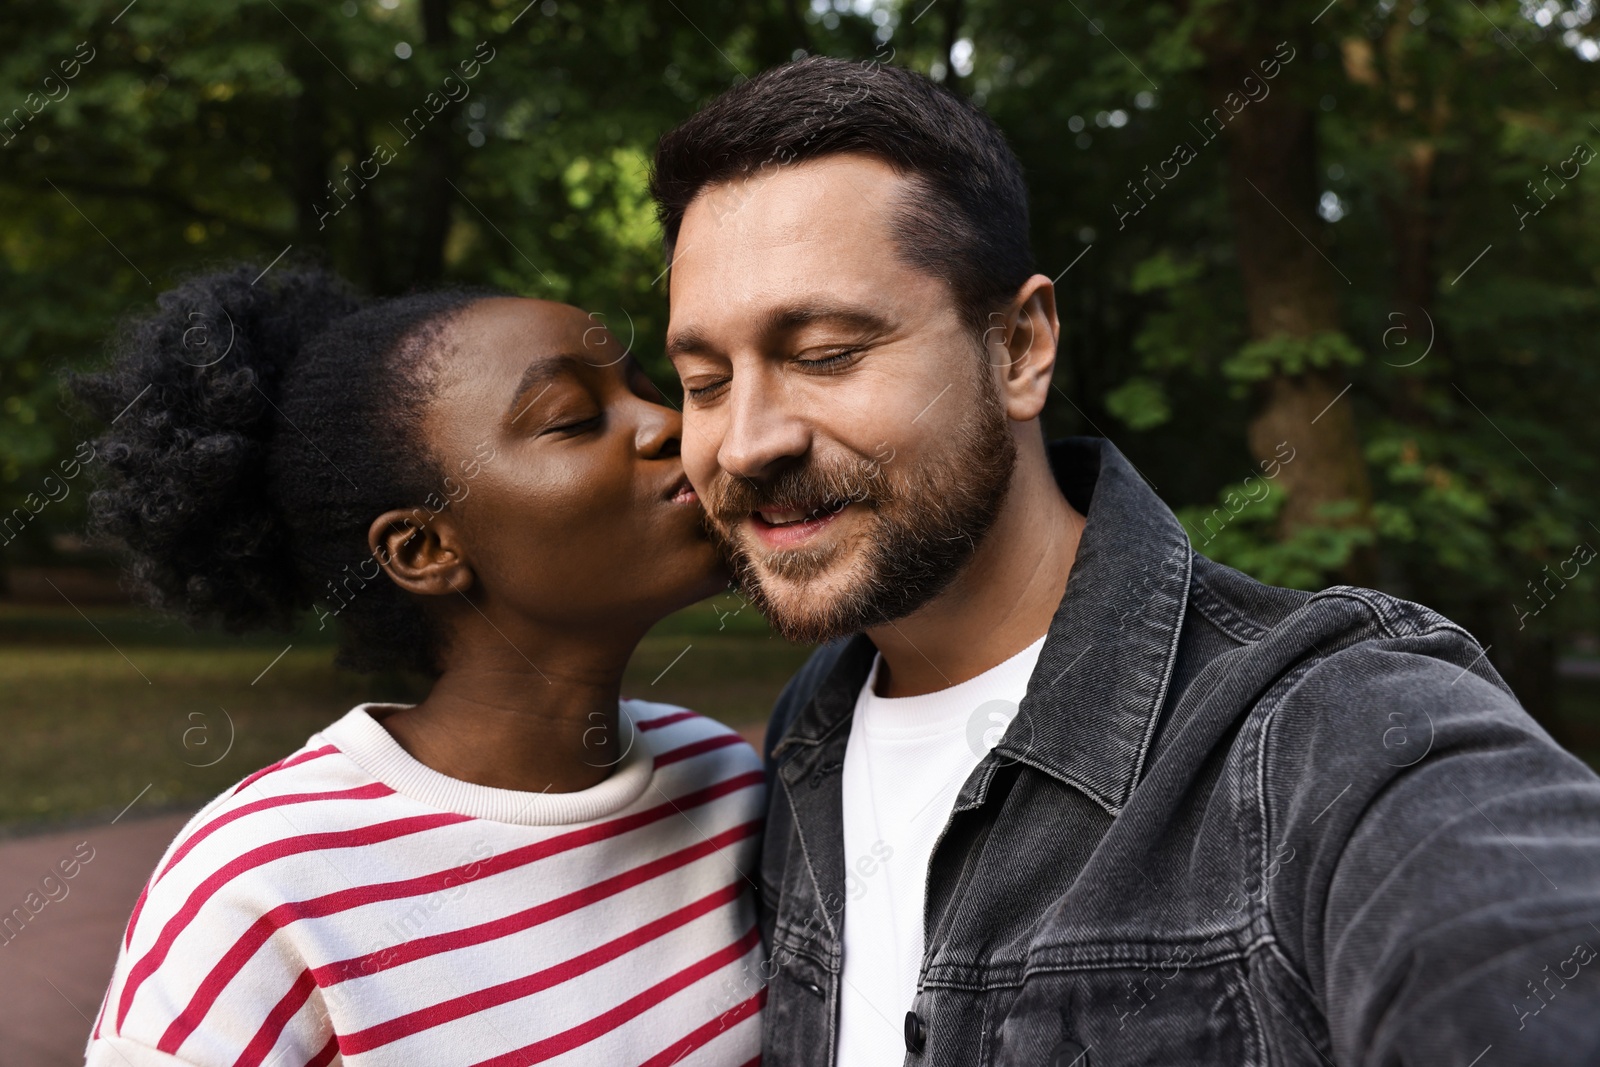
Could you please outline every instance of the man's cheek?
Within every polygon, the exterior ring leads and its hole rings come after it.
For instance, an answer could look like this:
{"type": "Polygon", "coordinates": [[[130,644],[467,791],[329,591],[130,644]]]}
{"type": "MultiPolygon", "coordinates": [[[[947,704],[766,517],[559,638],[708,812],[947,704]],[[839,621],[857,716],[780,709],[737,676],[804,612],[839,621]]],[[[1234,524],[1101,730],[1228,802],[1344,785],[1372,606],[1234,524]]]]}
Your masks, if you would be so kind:
{"type": "Polygon", "coordinates": [[[716,443],[710,436],[711,429],[704,426],[701,420],[695,419],[686,411],[684,415],[683,437],[680,446],[684,470],[703,505],[714,490],[714,484],[718,469],[716,454],[716,443]]]}

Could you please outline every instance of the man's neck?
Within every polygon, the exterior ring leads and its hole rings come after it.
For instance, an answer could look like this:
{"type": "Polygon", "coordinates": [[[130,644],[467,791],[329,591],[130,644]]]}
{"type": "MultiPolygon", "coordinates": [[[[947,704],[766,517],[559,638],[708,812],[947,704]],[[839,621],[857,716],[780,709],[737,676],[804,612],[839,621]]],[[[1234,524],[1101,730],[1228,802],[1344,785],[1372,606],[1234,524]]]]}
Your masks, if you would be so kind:
{"type": "Polygon", "coordinates": [[[926,694],[969,680],[1012,657],[1045,634],[1062,599],[1085,521],[1059,491],[1040,443],[1029,442],[1029,449],[1020,452],[1012,483],[996,520],[966,568],[943,593],[911,615],[866,631],[883,656],[877,688],[879,696],[900,697],[926,694]]]}

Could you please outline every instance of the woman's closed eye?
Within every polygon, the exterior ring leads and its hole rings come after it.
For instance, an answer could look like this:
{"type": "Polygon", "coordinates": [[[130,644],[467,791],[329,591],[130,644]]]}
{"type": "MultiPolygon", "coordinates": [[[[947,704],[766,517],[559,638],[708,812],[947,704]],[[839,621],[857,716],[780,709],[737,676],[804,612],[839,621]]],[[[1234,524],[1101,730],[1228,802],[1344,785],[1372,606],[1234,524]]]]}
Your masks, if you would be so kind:
{"type": "Polygon", "coordinates": [[[598,413],[588,416],[559,416],[547,427],[541,431],[541,435],[554,434],[573,436],[599,428],[604,422],[604,413],[598,413]]]}

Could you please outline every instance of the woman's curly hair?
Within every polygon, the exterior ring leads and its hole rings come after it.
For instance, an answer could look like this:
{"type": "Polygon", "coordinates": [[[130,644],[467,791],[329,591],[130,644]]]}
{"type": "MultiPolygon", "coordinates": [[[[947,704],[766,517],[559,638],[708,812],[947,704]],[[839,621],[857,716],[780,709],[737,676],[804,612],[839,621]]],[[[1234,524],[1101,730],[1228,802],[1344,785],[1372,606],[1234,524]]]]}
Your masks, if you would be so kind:
{"type": "Polygon", "coordinates": [[[341,621],[339,662],[358,671],[406,668],[437,674],[439,642],[419,604],[381,574],[364,581],[357,573],[372,560],[366,536],[371,521],[387,509],[414,506],[437,487],[439,467],[423,445],[421,414],[433,388],[439,335],[452,317],[491,290],[435,290],[369,302],[333,274],[320,268],[240,266],[190,278],[157,298],[159,311],[126,321],[113,339],[110,368],[73,379],[73,391],[107,427],[96,443],[100,484],[89,500],[92,531],[123,549],[132,591],[156,607],[235,632],[264,628],[289,629],[297,615],[322,600],[341,621]]]}

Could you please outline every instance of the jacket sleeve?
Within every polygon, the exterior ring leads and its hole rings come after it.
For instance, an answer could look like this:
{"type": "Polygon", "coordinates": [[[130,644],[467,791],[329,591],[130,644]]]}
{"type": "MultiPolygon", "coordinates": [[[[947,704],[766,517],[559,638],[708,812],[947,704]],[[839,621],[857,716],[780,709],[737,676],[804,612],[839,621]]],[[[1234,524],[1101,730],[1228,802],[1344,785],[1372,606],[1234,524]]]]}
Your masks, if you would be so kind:
{"type": "Polygon", "coordinates": [[[1269,909],[1282,924],[1275,932],[1325,1011],[1337,1064],[1590,1065],[1600,1050],[1600,777],[1562,748],[1523,710],[1466,634],[1450,626],[1427,634],[1359,644],[1323,659],[1300,679],[1275,712],[1264,755],[1275,764],[1278,793],[1266,796],[1269,836],[1299,848],[1301,861],[1285,865],[1271,888],[1269,909]]]}

